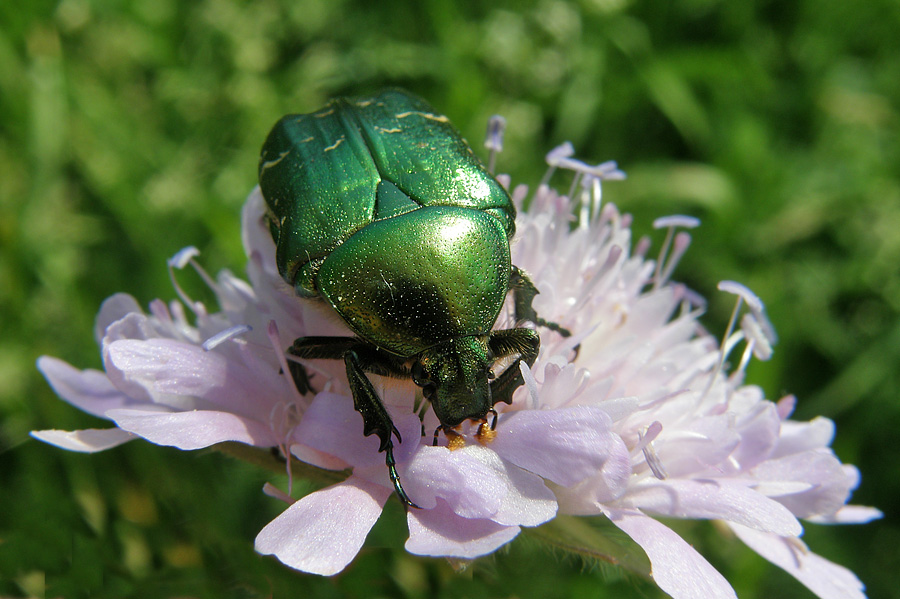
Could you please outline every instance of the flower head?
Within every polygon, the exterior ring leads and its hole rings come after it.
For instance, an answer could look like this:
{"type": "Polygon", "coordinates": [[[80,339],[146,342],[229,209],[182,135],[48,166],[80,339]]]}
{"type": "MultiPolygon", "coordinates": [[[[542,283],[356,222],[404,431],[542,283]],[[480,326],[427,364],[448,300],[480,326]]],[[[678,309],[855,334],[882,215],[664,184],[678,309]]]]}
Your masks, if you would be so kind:
{"type": "MultiPolygon", "coordinates": [[[[742,383],[748,360],[769,358],[776,338],[759,299],[743,286],[726,282],[720,288],[741,298],[721,343],[698,325],[704,300],[670,278],[691,237],[684,229],[700,224],[690,217],[666,217],[655,224],[668,230],[659,259],[648,259],[649,241],[631,242],[630,217],[601,201],[602,181],[624,177],[613,162],[592,166],[572,158],[571,146],[564,145],[547,155],[551,170],[570,169],[577,174],[566,196],[548,187],[549,173],[526,204],[529,190],[521,185],[510,192],[520,211],[512,262],[528,273],[540,292],[533,302],[538,316],[560,327],[540,326],[541,352],[533,366],[519,365],[524,381],[508,407],[499,403],[495,429],[463,424],[454,438],[427,434],[440,424],[415,384],[370,376],[402,440],[394,445],[396,469],[416,507],[407,511],[409,553],[469,559],[492,552],[526,528],[539,525],[559,515],[604,515],[646,550],[658,585],[673,597],[731,597],[735,592],[701,555],[654,516],[723,520],[753,549],[791,573],[821,597],[862,596],[861,585],[851,573],[809,552],[800,541],[800,521],[863,522],[879,516],[876,510],[845,505],[859,478],[855,468],[841,464],[828,447],[834,428],[825,418],[806,423],[789,420],[794,400],[767,401],[759,388],[742,383]],[[727,358],[743,344],[739,365],[728,373],[727,358]],[[748,307],[735,331],[742,302],[748,307]]],[[[195,263],[196,252],[188,249],[169,261],[180,302],[153,302],[147,315],[129,295],[114,295],[101,306],[96,329],[105,371],[78,370],[54,358],[42,357],[37,364],[62,399],[114,423],[115,428],[85,431],[38,431],[35,437],[74,451],[102,451],[137,437],[190,450],[228,441],[281,450],[282,456],[325,469],[351,472],[345,480],[296,500],[270,486],[267,491],[290,505],[257,536],[256,549],[300,570],[331,576],[353,560],[394,489],[377,436],[363,436],[364,420],[354,407],[344,367],[338,360],[305,361],[315,392],[300,394],[283,349],[302,336],[349,336],[346,326],[321,303],[300,299],[279,275],[258,189],[249,196],[243,214],[243,239],[248,258],[249,284],[225,272],[214,281],[195,263]],[[192,264],[215,293],[220,310],[211,312],[179,290],[173,269],[192,264]]],[[[511,299],[494,326],[507,329],[517,325],[511,299]]],[[[491,151],[501,148],[498,125],[492,128],[491,151]]]]}

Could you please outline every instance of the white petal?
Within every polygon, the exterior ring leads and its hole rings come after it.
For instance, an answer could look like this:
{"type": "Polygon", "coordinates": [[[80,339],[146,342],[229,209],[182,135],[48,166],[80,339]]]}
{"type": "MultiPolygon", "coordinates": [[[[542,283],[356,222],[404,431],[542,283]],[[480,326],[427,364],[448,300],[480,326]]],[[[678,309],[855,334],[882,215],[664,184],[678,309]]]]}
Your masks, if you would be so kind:
{"type": "Polygon", "coordinates": [[[751,529],[735,524],[730,524],[731,528],[741,540],[765,559],[785,570],[822,599],[865,599],[864,586],[854,573],[809,551],[804,543],[795,537],[784,537],[751,529]]]}
{"type": "MultiPolygon", "coordinates": [[[[301,421],[295,430],[293,437],[296,441],[321,452],[335,456],[347,463],[359,468],[378,467],[384,469],[385,455],[378,451],[379,439],[376,435],[364,436],[364,419],[354,408],[352,399],[345,395],[323,392],[318,394],[304,413],[301,421]]],[[[402,443],[398,443],[396,436],[392,437],[394,445],[394,457],[398,464],[407,460],[420,441],[421,424],[417,417],[411,414],[393,417],[394,423],[401,435],[402,443]]]]}
{"type": "Polygon", "coordinates": [[[747,487],[744,483],[725,480],[682,480],[672,479],[661,481],[646,479],[640,486],[633,487],[621,502],[644,511],[664,516],[699,519],[722,519],[743,524],[755,528],[784,535],[799,535],[802,531],[801,525],[788,509],[779,503],[747,487]]]}
{"type": "Polygon", "coordinates": [[[268,373],[249,368],[242,362],[232,359],[217,351],[206,351],[194,344],[168,339],[155,338],[146,340],[125,339],[112,342],[108,347],[107,374],[116,387],[137,395],[142,388],[155,402],[183,409],[214,407],[231,412],[255,416],[262,420],[268,420],[273,407],[278,401],[288,397],[283,381],[274,368],[268,373]]]}
{"type": "Polygon", "coordinates": [[[372,484],[352,476],[345,481],[309,495],[294,503],[264,528],[256,538],[255,547],[258,552],[265,555],[273,555],[289,567],[316,574],[329,576],[341,572],[357,555],[371,528],[377,520],[391,491],[383,486],[372,484]]]}
{"type": "Polygon", "coordinates": [[[661,589],[676,599],[736,599],[736,594],[725,578],[688,543],[668,527],[636,510],[608,510],[607,515],[613,523],[625,532],[645,550],[651,562],[651,575],[661,589]]]}
{"type": "Polygon", "coordinates": [[[102,304],[95,321],[95,339],[99,345],[105,334],[107,328],[113,323],[132,313],[142,314],[141,308],[135,298],[130,295],[123,293],[117,293],[105,300],[102,304]]]}
{"type": "Polygon", "coordinates": [[[489,446],[502,457],[519,466],[563,486],[571,486],[597,473],[612,456],[628,455],[623,440],[609,430],[611,423],[609,415],[597,407],[579,406],[554,410],[526,410],[515,412],[503,418],[496,437],[489,446]]]}
{"type": "Polygon", "coordinates": [[[66,401],[84,411],[99,417],[105,417],[105,413],[110,409],[126,406],[134,402],[131,398],[117,390],[112,384],[104,372],[93,370],[78,370],[65,362],[56,358],[48,356],[41,356],[37,362],[37,366],[57,394],[66,401]]]}
{"type": "Polygon", "coordinates": [[[184,450],[192,450],[210,446],[225,441],[234,441],[261,447],[270,447],[277,446],[279,442],[270,428],[259,422],[226,412],[210,411],[201,411],[173,412],[156,409],[119,409],[110,411],[108,415],[121,428],[159,445],[174,446],[184,450]]]}
{"type": "Polygon", "coordinates": [[[812,522],[823,524],[860,524],[865,523],[882,518],[884,514],[876,508],[858,505],[846,505],[835,513],[827,516],[814,517],[809,519],[812,522]]]}
{"type": "Polygon", "coordinates": [[[86,453],[94,453],[115,447],[136,438],[133,434],[117,428],[108,429],[89,429],[73,431],[52,430],[32,431],[31,436],[42,441],[67,450],[86,453]]]}
{"type": "Polygon", "coordinates": [[[469,519],[458,516],[443,500],[439,500],[433,509],[421,510],[410,509],[407,515],[410,536],[405,545],[406,550],[412,553],[422,555],[473,558],[490,553],[513,539],[520,531],[519,526],[504,526],[488,519],[469,519]]]}

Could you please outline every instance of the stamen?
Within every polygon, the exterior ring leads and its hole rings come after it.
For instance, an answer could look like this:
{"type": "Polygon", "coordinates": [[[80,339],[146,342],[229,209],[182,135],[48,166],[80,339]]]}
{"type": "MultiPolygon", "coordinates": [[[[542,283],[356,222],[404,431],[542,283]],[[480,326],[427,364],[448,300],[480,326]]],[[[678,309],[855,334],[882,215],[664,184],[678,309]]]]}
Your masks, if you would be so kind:
{"type": "Polygon", "coordinates": [[[529,189],[526,184],[520,184],[516,186],[511,195],[511,198],[518,211],[519,210],[523,210],[524,205],[524,201],[528,194],[529,189]]]}
{"type": "MultiPolygon", "coordinates": [[[[701,397],[705,398],[723,367],[728,354],[737,342],[746,334],[743,329],[732,340],[732,335],[742,303],[745,300],[753,313],[762,313],[764,308],[762,301],[748,287],[733,281],[721,281],[717,286],[719,290],[736,295],[737,299],[720,346],[719,358],[701,397]]],[[[742,358],[741,367],[746,365],[742,358]]],[[[748,340],[749,344],[754,345],[753,341],[748,340]]]]}
{"type": "Polygon", "coordinates": [[[546,186],[562,160],[575,154],[574,148],[570,142],[567,141],[562,144],[554,148],[546,155],[545,160],[550,167],[541,180],[540,186],[546,186]]]}
{"type": "Polygon", "coordinates": [[[665,480],[668,476],[666,471],[658,455],[652,445],[652,441],[662,432],[662,423],[655,421],[643,431],[638,431],[639,438],[639,442],[638,446],[643,454],[646,462],[651,471],[656,478],[660,480],[665,480]]]}
{"type": "Polygon", "coordinates": [[[668,281],[672,273],[680,260],[683,256],[690,245],[691,241],[691,237],[689,233],[685,232],[678,232],[675,236],[673,247],[673,251],[662,273],[662,281],[668,281]]]}
{"type": "Polygon", "coordinates": [[[171,268],[183,269],[193,258],[200,255],[199,250],[193,246],[189,246],[180,250],[173,256],[167,260],[167,265],[171,268]]]}
{"type": "Polygon", "coordinates": [[[683,246],[678,254],[678,244],[689,244],[690,238],[678,240],[675,235],[675,227],[693,228],[701,224],[698,218],[682,215],[671,215],[655,219],[653,225],[654,229],[667,228],[667,234],[658,258],[654,275],[654,289],[658,289],[668,278],[688,245],[683,246]],[[668,252],[673,240],[675,238],[677,257],[671,265],[667,264],[668,252]]]}
{"type": "Polygon", "coordinates": [[[177,294],[184,304],[196,314],[204,312],[199,302],[194,302],[178,284],[174,272],[175,269],[182,269],[191,261],[193,257],[199,255],[199,250],[192,245],[181,250],[167,261],[167,266],[171,282],[177,294]]]}
{"type": "Polygon", "coordinates": [[[274,498],[285,502],[292,505],[295,501],[289,494],[279,489],[270,483],[266,482],[264,485],[263,490],[264,494],[274,498]]]}
{"type": "MultiPolygon", "coordinates": [[[[267,326],[267,335],[275,352],[278,363],[284,376],[290,376],[290,371],[285,353],[281,345],[277,325],[274,320],[270,320],[267,326]]],[[[292,392],[298,405],[304,405],[307,403],[305,399],[300,393],[295,384],[291,381],[288,385],[292,392]]]]}
{"type": "Polygon", "coordinates": [[[698,227],[700,224],[700,220],[694,217],[683,215],[670,215],[668,216],[660,217],[654,220],[653,225],[653,229],[672,228],[681,227],[690,229],[698,227]]]}
{"type": "Polygon", "coordinates": [[[210,337],[200,345],[204,350],[209,351],[228,340],[246,333],[252,330],[249,325],[234,325],[210,337]]]}
{"type": "Polygon", "coordinates": [[[755,312],[762,312],[764,307],[762,302],[758,296],[752,292],[749,288],[742,284],[734,281],[726,281],[719,282],[717,288],[721,291],[737,295],[742,299],[747,302],[749,308],[755,312]]]}
{"type": "Polygon", "coordinates": [[[532,372],[529,366],[523,361],[519,361],[519,368],[531,399],[531,405],[530,409],[536,410],[540,407],[537,384],[532,372]]]}
{"type": "Polygon", "coordinates": [[[635,246],[633,254],[635,257],[644,258],[646,255],[652,243],[651,239],[645,235],[640,238],[635,246]]]}
{"type": "Polygon", "coordinates": [[[494,174],[496,154],[502,151],[503,147],[503,137],[506,125],[506,119],[499,115],[494,115],[488,120],[487,132],[485,142],[485,146],[489,151],[489,159],[488,169],[491,174],[494,174]]]}
{"type": "Polygon", "coordinates": [[[773,353],[773,350],[770,339],[760,322],[756,318],[754,313],[746,314],[742,317],[741,326],[749,345],[754,346],[753,354],[758,360],[766,361],[770,359],[773,353]]]}

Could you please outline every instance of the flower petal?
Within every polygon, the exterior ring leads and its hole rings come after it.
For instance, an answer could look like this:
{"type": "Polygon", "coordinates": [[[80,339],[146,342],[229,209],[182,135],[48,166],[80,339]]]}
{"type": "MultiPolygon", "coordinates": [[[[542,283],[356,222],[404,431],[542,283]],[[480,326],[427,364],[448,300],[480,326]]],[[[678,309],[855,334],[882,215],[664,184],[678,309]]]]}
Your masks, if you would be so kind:
{"type": "Polygon", "coordinates": [[[865,599],[864,586],[854,573],[809,551],[804,543],[795,537],[784,537],[751,529],[737,524],[730,524],[731,528],[740,539],[762,557],[785,570],[822,599],[865,599]]]}
{"type": "Polygon", "coordinates": [[[410,535],[404,547],[411,553],[422,555],[473,558],[492,552],[514,538],[520,531],[519,526],[505,526],[488,519],[467,519],[459,516],[440,498],[433,509],[409,510],[407,517],[410,535]]]}
{"type": "Polygon", "coordinates": [[[307,572],[323,575],[333,575],[342,571],[358,553],[368,533],[378,518],[392,490],[351,476],[346,481],[310,494],[294,503],[264,528],[256,538],[255,547],[260,554],[273,555],[286,565],[307,572]]]}
{"type": "Polygon", "coordinates": [[[95,321],[95,338],[99,346],[106,333],[107,328],[116,321],[120,320],[130,313],[142,314],[141,308],[135,298],[128,294],[124,293],[116,293],[105,300],[102,304],[95,321]]]}
{"type": "Polygon", "coordinates": [[[290,396],[284,387],[284,382],[274,369],[268,373],[249,368],[245,363],[229,358],[217,351],[207,351],[197,345],[168,339],[155,338],[144,340],[125,339],[112,342],[108,345],[107,373],[116,387],[136,396],[143,390],[154,402],[182,409],[215,408],[246,415],[252,414],[266,421],[276,401],[290,396]]]}
{"type": "Polygon", "coordinates": [[[202,410],[176,412],[158,409],[124,409],[112,410],[107,414],[122,429],[128,431],[159,445],[174,446],[184,450],[190,450],[202,448],[226,441],[234,441],[261,447],[274,447],[280,443],[270,428],[257,421],[226,412],[202,410]]]}
{"type": "Polygon", "coordinates": [[[623,440],[609,430],[611,420],[607,413],[598,407],[579,406],[554,410],[520,410],[503,417],[496,437],[489,447],[505,459],[522,468],[539,475],[563,486],[571,486],[598,472],[610,458],[628,455],[623,440]]]}
{"type": "Polygon", "coordinates": [[[126,431],[116,428],[107,429],[89,429],[73,431],[51,430],[31,431],[31,437],[67,450],[86,453],[94,453],[115,447],[136,438],[136,436],[126,431]]]}
{"type": "Polygon", "coordinates": [[[688,543],[668,527],[636,510],[608,510],[606,514],[614,524],[626,533],[645,550],[651,562],[651,574],[661,589],[676,599],[713,599],[717,598],[737,599],[733,589],[724,577],[688,543]]]}
{"type": "MultiPolygon", "coordinates": [[[[330,454],[357,468],[379,467],[384,470],[385,455],[379,452],[379,439],[376,435],[364,436],[364,423],[362,415],[354,409],[352,399],[345,395],[323,392],[318,394],[306,410],[300,423],[295,429],[293,437],[297,442],[324,453],[330,454]]],[[[394,436],[394,459],[399,463],[408,459],[409,455],[419,445],[421,425],[417,417],[411,413],[400,416],[394,416],[394,423],[401,435],[402,443],[398,443],[394,436]]]]}
{"type": "Polygon", "coordinates": [[[115,388],[105,373],[95,370],[78,370],[65,362],[56,358],[48,356],[41,356],[37,362],[37,366],[57,394],[66,401],[85,412],[104,418],[106,413],[109,409],[123,407],[136,402],[115,388]]]}
{"type": "Polygon", "coordinates": [[[633,487],[619,503],[659,515],[681,518],[712,519],[722,519],[743,524],[757,529],[784,535],[796,536],[802,533],[801,525],[788,509],[779,503],[747,487],[745,483],[727,480],[684,480],[670,479],[663,481],[645,479],[640,485],[633,487]]]}

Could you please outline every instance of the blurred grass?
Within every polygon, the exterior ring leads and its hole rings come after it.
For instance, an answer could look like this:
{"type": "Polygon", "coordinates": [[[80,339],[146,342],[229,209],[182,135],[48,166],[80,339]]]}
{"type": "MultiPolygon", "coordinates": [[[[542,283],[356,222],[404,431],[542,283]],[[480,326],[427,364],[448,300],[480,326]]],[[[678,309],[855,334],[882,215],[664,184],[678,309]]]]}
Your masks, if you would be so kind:
{"type": "MultiPolygon", "coordinates": [[[[88,428],[103,425],[58,401],[33,367],[36,356],[51,353],[84,368],[100,366],[91,326],[102,299],[125,290],[142,302],[172,297],[164,260],[184,245],[197,245],[208,269],[243,269],[238,213],[254,184],[258,148],[273,122],[284,113],[315,109],[333,95],[363,93],[387,84],[404,86],[433,102],[479,147],[487,117],[496,112],[508,117],[508,136],[500,164],[515,180],[535,184],[543,173],[542,154],[567,139],[587,161],[618,160],[630,179],[606,187],[606,197],[635,214],[636,233],[650,232],[651,218],[670,213],[693,213],[705,222],[676,275],[711,299],[708,328],[721,332],[730,302],[713,291],[720,278],[744,281],[765,300],[782,340],[771,363],[752,365],[748,376],[774,399],[788,391],[799,395],[798,418],[826,415],[838,421],[836,452],[864,472],[855,501],[887,508],[900,498],[900,467],[895,432],[900,426],[900,233],[900,5],[889,0],[772,2],[568,0],[490,3],[405,0],[376,6],[357,0],[278,2],[139,0],[0,2],[0,473],[0,595],[45,597],[282,597],[302,592],[311,597],[617,597],[660,596],[652,586],[611,569],[548,557],[545,549],[526,539],[456,575],[446,563],[387,550],[402,545],[405,527],[398,509],[385,514],[353,568],[335,580],[299,575],[252,553],[252,538],[280,507],[258,492],[267,475],[217,454],[186,454],[137,442],[97,456],[70,455],[27,438],[31,428],[88,428]]],[[[857,572],[873,598],[894,596],[900,541],[896,514],[868,527],[808,528],[811,548],[857,572]]],[[[692,540],[731,580],[742,598],[810,596],[798,584],[707,526],[691,527],[692,540]]]]}

